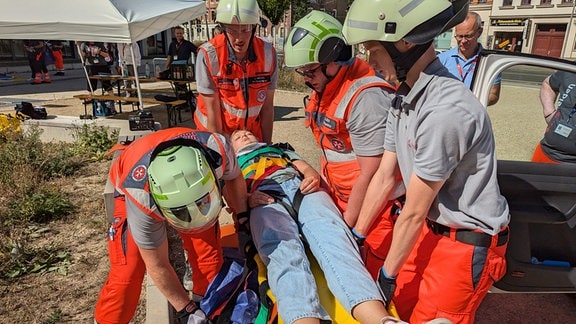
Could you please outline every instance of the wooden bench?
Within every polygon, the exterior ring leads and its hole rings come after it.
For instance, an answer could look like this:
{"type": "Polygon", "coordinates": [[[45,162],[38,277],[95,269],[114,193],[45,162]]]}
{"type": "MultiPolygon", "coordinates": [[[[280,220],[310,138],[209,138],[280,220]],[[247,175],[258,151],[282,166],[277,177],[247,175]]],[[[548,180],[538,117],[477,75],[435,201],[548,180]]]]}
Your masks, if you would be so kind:
{"type": "MultiPolygon", "coordinates": [[[[165,105],[167,109],[168,121],[168,127],[175,125],[180,122],[182,122],[181,111],[182,106],[187,104],[186,100],[180,100],[180,99],[167,102],[161,101],[151,98],[143,97],[141,102],[156,105],[165,105]]],[[[132,103],[134,105],[138,105],[140,100],[136,97],[125,97],[110,95],[95,95],[82,94],[78,95],[74,95],[73,97],[84,101],[85,110],[88,103],[84,100],[91,99],[101,101],[124,101],[132,103]]]]}

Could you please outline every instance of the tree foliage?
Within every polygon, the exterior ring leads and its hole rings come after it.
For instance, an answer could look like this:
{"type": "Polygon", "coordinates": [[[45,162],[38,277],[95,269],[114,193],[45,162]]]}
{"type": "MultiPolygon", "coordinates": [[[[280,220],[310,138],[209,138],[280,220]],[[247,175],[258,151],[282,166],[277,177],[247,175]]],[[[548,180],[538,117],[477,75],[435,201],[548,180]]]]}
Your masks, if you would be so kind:
{"type": "Polygon", "coordinates": [[[258,0],[259,6],[263,13],[270,21],[273,26],[277,25],[283,20],[284,16],[284,12],[289,9],[290,4],[290,0],[258,0]]]}
{"type": "Polygon", "coordinates": [[[294,0],[292,3],[292,25],[293,25],[307,14],[309,10],[309,5],[308,0],[294,0]]]}

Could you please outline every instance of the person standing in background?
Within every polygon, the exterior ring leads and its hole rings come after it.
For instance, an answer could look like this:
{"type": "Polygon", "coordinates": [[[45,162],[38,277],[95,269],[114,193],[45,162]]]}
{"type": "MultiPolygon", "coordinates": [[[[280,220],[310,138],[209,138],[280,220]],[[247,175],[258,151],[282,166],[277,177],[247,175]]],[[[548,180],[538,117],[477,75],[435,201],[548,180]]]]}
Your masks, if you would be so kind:
{"type": "MultiPolygon", "coordinates": [[[[80,44],[80,53],[84,60],[87,70],[89,76],[96,76],[102,73],[110,74],[110,69],[109,64],[112,60],[112,56],[108,52],[108,50],[104,43],[88,41],[90,42],[84,42],[80,44]]],[[[111,92],[113,89],[110,80],[101,80],[102,88],[107,92],[111,92]]],[[[98,85],[98,79],[89,79],[88,90],[90,92],[96,90],[98,85]]]]}
{"type": "Polygon", "coordinates": [[[56,40],[51,42],[52,56],[53,54],[54,63],[54,67],[56,71],[55,76],[63,76],[65,75],[64,68],[63,49],[63,45],[61,40],[56,40]]]}
{"type": "MultiPolygon", "coordinates": [[[[117,45],[118,53],[118,72],[124,77],[131,76],[135,76],[134,67],[138,68],[141,64],[141,55],[139,46],[137,42],[133,42],[130,47],[130,44],[121,43],[117,45]]],[[[124,84],[126,89],[126,97],[130,97],[131,93],[128,89],[132,88],[133,80],[124,80],[124,84]]]]}
{"type": "Polygon", "coordinates": [[[50,83],[51,79],[46,66],[44,58],[45,45],[44,41],[40,40],[28,40],[24,42],[24,43],[32,73],[32,79],[31,84],[35,85],[43,83],[50,83]]]}
{"type": "Polygon", "coordinates": [[[184,38],[184,28],[180,26],[173,27],[173,29],[175,40],[170,43],[165,67],[166,71],[170,69],[171,65],[174,61],[179,61],[184,60],[188,62],[191,58],[193,53],[195,55],[197,51],[197,47],[192,43],[184,38]]]}
{"type": "MultiPolygon", "coordinates": [[[[469,12],[465,20],[456,26],[454,36],[457,41],[457,46],[439,54],[438,57],[442,64],[458,79],[465,83],[468,88],[471,88],[471,84],[477,63],[478,59],[478,55],[483,48],[481,43],[477,42],[483,31],[481,17],[477,12],[469,12]]],[[[501,86],[501,75],[499,74],[494,82],[489,95],[488,106],[498,103],[501,86]]]]}

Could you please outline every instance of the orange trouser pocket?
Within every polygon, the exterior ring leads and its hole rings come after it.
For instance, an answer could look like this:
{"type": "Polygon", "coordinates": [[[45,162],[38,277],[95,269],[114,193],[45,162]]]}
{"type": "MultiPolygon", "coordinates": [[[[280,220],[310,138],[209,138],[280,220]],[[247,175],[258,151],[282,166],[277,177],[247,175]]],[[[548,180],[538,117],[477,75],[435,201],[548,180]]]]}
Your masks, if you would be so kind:
{"type": "Polygon", "coordinates": [[[106,281],[100,292],[96,305],[94,317],[99,324],[128,323],[132,318],[137,307],[140,296],[142,284],[145,273],[145,266],[138,249],[127,226],[124,201],[123,197],[116,197],[115,202],[114,221],[110,226],[107,239],[109,252],[110,270],[106,281]]]}

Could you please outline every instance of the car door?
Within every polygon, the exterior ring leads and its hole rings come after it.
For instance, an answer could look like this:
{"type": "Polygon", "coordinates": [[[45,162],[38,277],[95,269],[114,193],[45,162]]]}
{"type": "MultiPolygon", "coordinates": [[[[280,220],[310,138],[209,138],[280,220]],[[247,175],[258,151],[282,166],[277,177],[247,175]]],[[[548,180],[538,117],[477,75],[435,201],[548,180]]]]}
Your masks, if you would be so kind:
{"type": "Polygon", "coordinates": [[[555,71],[562,70],[576,73],[576,65],[569,61],[524,54],[494,51],[483,51],[477,65],[472,87],[474,93],[486,105],[490,91],[499,74],[502,78],[499,102],[488,108],[496,140],[498,163],[498,179],[501,191],[509,203],[511,217],[510,230],[510,239],[507,252],[507,272],[503,279],[496,283],[493,292],[576,292],[576,164],[551,164],[530,162],[532,152],[543,136],[547,125],[544,119],[539,97],[540,86],[543,80],[555,71]]]}

